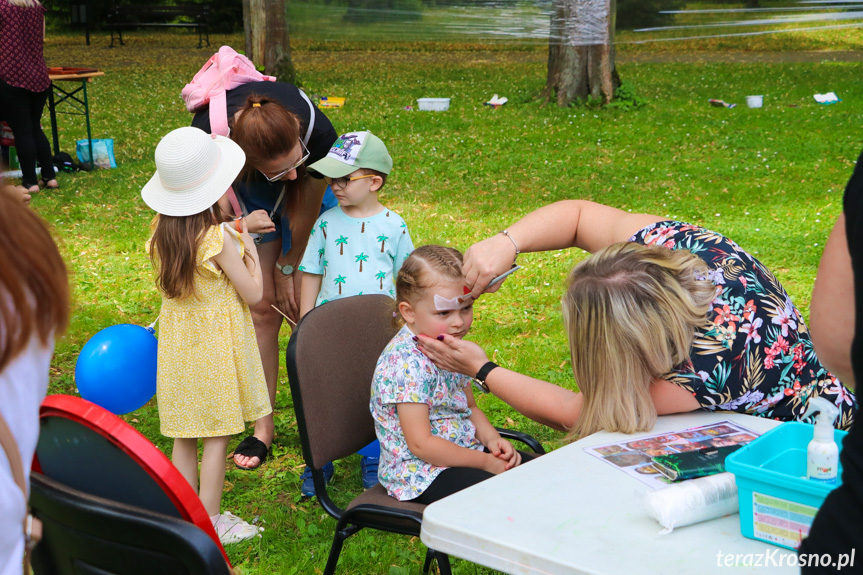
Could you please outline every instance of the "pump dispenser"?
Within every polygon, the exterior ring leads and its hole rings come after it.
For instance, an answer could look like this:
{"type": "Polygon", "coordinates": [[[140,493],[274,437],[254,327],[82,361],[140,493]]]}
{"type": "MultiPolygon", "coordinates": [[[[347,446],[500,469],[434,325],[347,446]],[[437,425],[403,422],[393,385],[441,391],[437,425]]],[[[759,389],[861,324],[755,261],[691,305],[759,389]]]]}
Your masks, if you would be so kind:
{"type": "Polygon", "coordinates": [[[807,409],[803,416],[805,418],[817,412],[812,441],[808,444],[807,453],[807,475],[810,480],[832,485],[836,484],[838,472],[838,447],[834,439],[833,422],[839,413],[839,409],[829,401],[821,397],[817,397],[809,400],[807,409]]]}

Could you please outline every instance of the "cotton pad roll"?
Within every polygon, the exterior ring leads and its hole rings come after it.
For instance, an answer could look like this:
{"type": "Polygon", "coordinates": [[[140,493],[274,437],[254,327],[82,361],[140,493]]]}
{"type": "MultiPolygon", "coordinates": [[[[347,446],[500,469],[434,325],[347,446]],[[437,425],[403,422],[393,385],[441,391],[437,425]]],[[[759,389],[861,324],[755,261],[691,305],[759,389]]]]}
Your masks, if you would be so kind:
{"type": "Polygon", "coordinates": [[[725,472],[709,476],[689,480],[664,488],[646,493],[644,501],[648,514],[665,528],[664,533],[668,533],[674,528],[688,525],[738,512],[738,499],[735,478],[732,473],[725,472]]]}

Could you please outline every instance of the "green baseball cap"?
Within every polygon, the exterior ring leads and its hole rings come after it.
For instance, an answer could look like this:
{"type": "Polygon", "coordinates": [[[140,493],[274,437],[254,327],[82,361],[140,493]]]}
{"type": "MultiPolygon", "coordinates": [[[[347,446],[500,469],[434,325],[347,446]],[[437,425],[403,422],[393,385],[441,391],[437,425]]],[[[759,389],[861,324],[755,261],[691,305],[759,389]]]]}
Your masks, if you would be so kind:
{"type": "Polygon", "coordinates": [[[308,166],[309,170],[314,171],[331,178],[338,178],[343,177],[361,168],[370,169],[386,174],[392,170],[393,162],[383,142],[369,131],[352,132],[341,135],[335,142],[326,157],[308,166]]]}

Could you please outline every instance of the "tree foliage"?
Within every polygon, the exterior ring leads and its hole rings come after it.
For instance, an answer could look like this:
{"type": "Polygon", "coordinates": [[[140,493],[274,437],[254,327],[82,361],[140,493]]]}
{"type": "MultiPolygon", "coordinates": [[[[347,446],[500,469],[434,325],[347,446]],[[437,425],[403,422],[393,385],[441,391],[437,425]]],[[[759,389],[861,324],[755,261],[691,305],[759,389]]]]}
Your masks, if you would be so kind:
{"type": "MultiPolygon", "coordinates": [[[[71,6],[86,5],[86,18],[91,30],[106,29],[108,13],[119,3],[115,0],[41,0],[47,11],[47,21],[50,26],[73,23],[71,6]]],[[[243,20],[241,0],[210,0],[201,4],[210,4],[210,32],[219,33],[232,33],[241,30],[243,20]]],[[[195,4],[199,2],[182,0],[178,2],[171,0],[160,0],[152,4],[172,5],[183,4],[195,4]]]]}

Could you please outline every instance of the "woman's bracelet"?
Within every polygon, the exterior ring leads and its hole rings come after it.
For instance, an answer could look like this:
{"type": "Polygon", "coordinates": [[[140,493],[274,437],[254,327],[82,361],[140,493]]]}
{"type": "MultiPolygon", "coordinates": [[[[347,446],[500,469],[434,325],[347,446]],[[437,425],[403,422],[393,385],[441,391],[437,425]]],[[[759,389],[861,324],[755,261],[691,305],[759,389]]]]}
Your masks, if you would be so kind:
{"type": "Polygon", "coordinates": [[[513,244],[515,248],[515,253],[514,262],[515,262],[519,254],[521,253],[518,245],[515,241],[511,234],[506,229],[499,232],[501,233],[510,239],[510,240],[513,244]]]}

